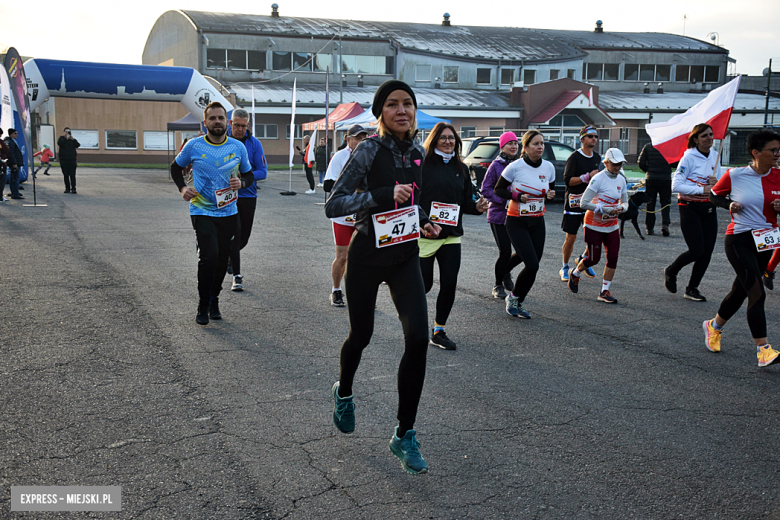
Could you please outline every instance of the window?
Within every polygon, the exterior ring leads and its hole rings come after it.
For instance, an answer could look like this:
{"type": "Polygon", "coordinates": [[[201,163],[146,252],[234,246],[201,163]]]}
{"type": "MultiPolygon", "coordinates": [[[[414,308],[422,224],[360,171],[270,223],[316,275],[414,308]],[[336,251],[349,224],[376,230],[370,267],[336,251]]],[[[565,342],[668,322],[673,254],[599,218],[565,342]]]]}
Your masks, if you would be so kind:
{"type": "Polygon", "coordinates": [[[556,69],[551,69],[550,72],[550,80],[556,80],[559,78],[560,70],[556,69]]]}
{"type": "Polygon", "coordinates": [[[545,143],[545,149],[550,149],[550,154],[555,161],[567,161],[570,156],[572,152],[569,148],[560,145],[554,144],[549,144],[545,143]]]}
{"type": "Polygon", "coordinates": [[[114,149],[137,150],[137,144],[136,131],[130,130],[106,130],[106,149],[114,149]]]}
{"type": "Polygon", "coordinates": [[[296,52],[292,53],[293,65],[294,70],[299,71],[311,71],[312,69],[311,59],[313,55],[308,53],[302,53],[296,52]]]}
{"type": "Polygon", "coordinates": [[[515,80],[514,77],[515,69],[501,69],[501,84],[505,85],[509,85],[513,84],[515,80]]]}
{"type": "Polygon", "coordinates": [[[385,74],[394,74],[394,57],[392,56],[386,56],[385,59],[385,74]]]}
{"type": "Polygon", "coordinates": [[[548,123],[549,126],[554,127],[571,127],[580,128],[584,126],[584,122],[577,116],[568,114],[564,115],[562,114],[558,114],[551,119],[548,123]]]}
{"type": "Polygon", "coordinates": [[[583,65],[584,69],[586,81],[601,81],[603,78],[603,63],[587,63],[583,65]]]}
{"type": "Polygon", "coordinates": [[[487,68],[477,68],[477,75],[476,84],[491,84],[491,69],[487,68]]]}
{"type": "Polygon", "coordinates": [[[341,60],[342,65],[341,70],[342,73],[355,73],[356,69],[356,57],[353,55],[342,55],[341,60]]]}
{"type": "Polygon", "coordinates": [[[624,81],[638,81],[639,77],[638,69],[639,71],[639,66],[635,64],[626,64],[624,67],[624,81]]]}
{"type": "Polygon", "coordinates": [[[378,75],[383,74],[387,74],[387,61],[385,56],[373,56],[374,62],[374,70],[373,74],[377,74],[378,75]]]}
{"type": "Polygon", "coordinates": [[[604,81],[619,81],[619,64],[604,64],[604,81]]]}
{"type": "Polygon", "coordinates": [[[499,137],[501,136],[504,131],[504,127],[489,127],[489,131],[488,135],[494,137],[498,136],[499,137]]]}
{"type": "Polygon", "coordinates": [[[165,131],[144,131],[144,150],[176,150],[174,140],[174,133],[165,131]],[[167,147],[165,146],[167,141],[167,147]]]}
{"type": "Polygon", "coordinates": [[[375,70],[375,62],[376,60],[374,56],[359,56],[354,57],[356,58],[356,72],[360,74],[374,74],[375,70]]]}
{"type": "Polygon", "coordinates": [[[461,138],[474,137],[476,137],[476,127],[470,126],[461,126],[460,128],[461,138]]]}
{"type": "Polygon", "coordinates": [[[443,83],[458,83],[459,70],[459,66],[443,66],[443,83]]]}
{"type": "Polygon", "coordinates": [[[703,82],[704,78],[704,66],[690,66],[690,82],[695,83],[703,82]]]}
{"type": "Polygon", "coordinates": [[[80,144],[79,150],[90,149],[99,149],[99,134],[98,130],[81,130],[71,129],[71,134],[80,144]]]}
{"type": "Polygon", "coordinates": [[[676,65],[675,70],[675,82],[689,82],[689,77],[690,67],[687,65],[676,65]]]}
{"type": "Polygon", "coordinates": [[[265,70],[266,66],[266,51],[256,51],[250,50],[247,51],[248,59],[248,69],[253,70],[265,70]]]}
{"type": "Polygon", "coordinates": [[[422,82],[424,81],[429,82],[431,81],[431,65],[415,65],[415,81],[422,82]]]}
{"type": "Polygon", "coordinates": [[[656,72],[655,81],[666,82],[670,81],[671,75],[671,65],[656,65],[656,72]]]}
{"type": "Polygon", "coordinates": [[[534,69],[524,69],[523,72],[523,78],[524,84],[528,85],[533,84],[536,82],[536,70],[534,69]]]}
{"type": "Polygon", "coordinates": [[[229,69],[247,69],[246,50],[227,50],[227,63],[229,69]]]}
{"type": "Polygon", "coordinates": [[[708,83],[715,83],[719,81],[720,67],[718,66],[706,66],[705,78],[704,81],[708,83]]]}
{"type": "Polygon", "coordinates": [[[286,52],[274,51],[272,61],[272,70],[279,71],[287,71],[291,70],[292,57],[290,52],[286,52]]]}
{"type": "Polygon", "coordinates": [[[639,81],[647,82],[654,81],[655,73],[655,65],[639,65],[639,81]]]}
{"type": "Polygon", "coordinates": [[[258,139],[278,139],[278,129],[277,125],[273,124],[255,124],[255,131],[254,136],[258,139]]]}
{"type": "Polygon", "coordinates": [[[328,54],[317,54],[314,59],[313,69],[317,72],[324,72],[327,70],[334,72],[332,55],[328,54]]]}
{"type": "MultiPolygon", "coordinates": [[[[302,129],[302,125],[296,124],[295,127],[295,134],[294,139],[302,139],[303,135],[302,129]]],[[[286,137],[289,141],[290,138],[290,124],[286,125],[286,137]]]]}
{"type": "Polygon", "coordinates": [[[226,49],[207,49],[207,67],[212,68],[227,68],[227,64],[226,49]]]}
{"type": "Polygon", "coordinates": [[[576,69],[568,69],[567,72],[567,78],[576,80],[576,69]]]}

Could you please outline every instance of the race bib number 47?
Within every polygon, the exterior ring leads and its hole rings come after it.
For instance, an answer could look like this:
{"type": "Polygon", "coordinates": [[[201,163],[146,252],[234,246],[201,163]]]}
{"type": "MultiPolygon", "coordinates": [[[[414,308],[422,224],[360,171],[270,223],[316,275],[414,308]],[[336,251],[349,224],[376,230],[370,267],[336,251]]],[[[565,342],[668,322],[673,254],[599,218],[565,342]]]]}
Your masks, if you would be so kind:
{"type": "Polygon", "coordinates": [[[754,241],[758,252],[780,248],[780,228],[769,228],[771,229],[756,230],[752,232],[754,241]]]}
{"type": "Polygon", "coordinates": [[[416,205],[408,208],[393,210],[373,215],[373,222],[376,240],[376,248],[386,247],[418,239],[420,235],[419,228],[419,214],[416,205]]]}
{"type": "Polygon", "coordinates": [[[431,204],[430,221],[442,225],[457,226],[458,224],[460,208],[458,204],[449,204],[437,202],[432,202],[431,204]]]}

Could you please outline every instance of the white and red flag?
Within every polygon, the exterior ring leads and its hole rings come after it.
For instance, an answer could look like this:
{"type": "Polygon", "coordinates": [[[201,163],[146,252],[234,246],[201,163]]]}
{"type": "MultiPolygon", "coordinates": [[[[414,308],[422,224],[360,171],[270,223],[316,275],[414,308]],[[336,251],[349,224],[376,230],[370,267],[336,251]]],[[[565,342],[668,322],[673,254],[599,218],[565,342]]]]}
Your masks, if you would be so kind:
{"type": "Polygon", "coordinates": [[[589,91],[588,97],[589,103],[589,107],[593,105],[593,88],[591,87],[589,91]]]}
{"type": "Polygon", "coordinates": [[[687,148],[687,142],[688,136],[695,125],[705,123],[712,127],[715,139],[723,139],[727,131],[740,81],[740,75],[733,80],[714,90],[704,99],[683,113],[674,117],[667,122],[649,124],[645,127],[654,147],[662,154],[670,164],[680,160],[687,148]]]}

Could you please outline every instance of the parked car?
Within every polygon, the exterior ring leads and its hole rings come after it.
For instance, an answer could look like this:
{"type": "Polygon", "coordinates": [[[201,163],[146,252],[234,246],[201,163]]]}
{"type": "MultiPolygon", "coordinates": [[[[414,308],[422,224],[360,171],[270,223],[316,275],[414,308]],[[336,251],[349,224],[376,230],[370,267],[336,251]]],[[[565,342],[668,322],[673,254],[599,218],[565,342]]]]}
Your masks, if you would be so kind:
{"type": "MultiPolygon", "coordinates": [[[[481,139],[464,160],[470,172],[471,177],[477,188],[481,188],[482,182],[489,166],[498,155],[500,150],[498,137],[486,137],[481,139]]],[[[557,196],[563,197],[565,190],[563,175],[565,164],[571,154],[575,151],[572,147],[556,141],[545,141],[543,159],[547,160],[555,166],[556,174],[555,188],[557,196]]]]}
{"type": "Polygon", "coordinates": [[[462,139],[462,145],[461,156],[465,158],[482,142],[486,140],[498,139],[494,137],[468,137],[462,139]]]}

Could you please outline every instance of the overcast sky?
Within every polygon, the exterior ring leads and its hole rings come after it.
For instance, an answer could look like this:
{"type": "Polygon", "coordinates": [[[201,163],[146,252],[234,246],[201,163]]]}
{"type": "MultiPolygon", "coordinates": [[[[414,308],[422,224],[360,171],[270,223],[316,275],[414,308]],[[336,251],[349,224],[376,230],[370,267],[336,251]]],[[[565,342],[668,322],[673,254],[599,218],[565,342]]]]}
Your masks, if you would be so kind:
{"type": "MultiPolygon", "coordinates": [[[[346,19],[372,21],[399,21],[438,24],[446,10],[454,25],[509,26],[553,29],[592,30],[597,19],[603,20],[605,31],[675,33],[709,41],[707,35],[712,32],[719,33],[718,44],[730,50],[730,56],[737,60],[736,72],[759,76],[773,57],[773,70],[780,70],[780,0],[712,0],[708,1],[658,0],[635,2],[602,0],[594,2],[564,0],[535,2],[487,2],[456,0],[441,2],[397,0],[393,2],[370,1],[276,0],[282,16],[346,19]]],[[[200,0],[136,0],[132,2],[114,2],[103,0],[39,0],[34,3],[3,1],[0,5],[0,45],[15,46],[21,55],[53,59],[140,64],[147,37],[157,18],[166,11],[178,9],[270,15],[272,0],[261,2],[219,2],[200,0]]]]}

